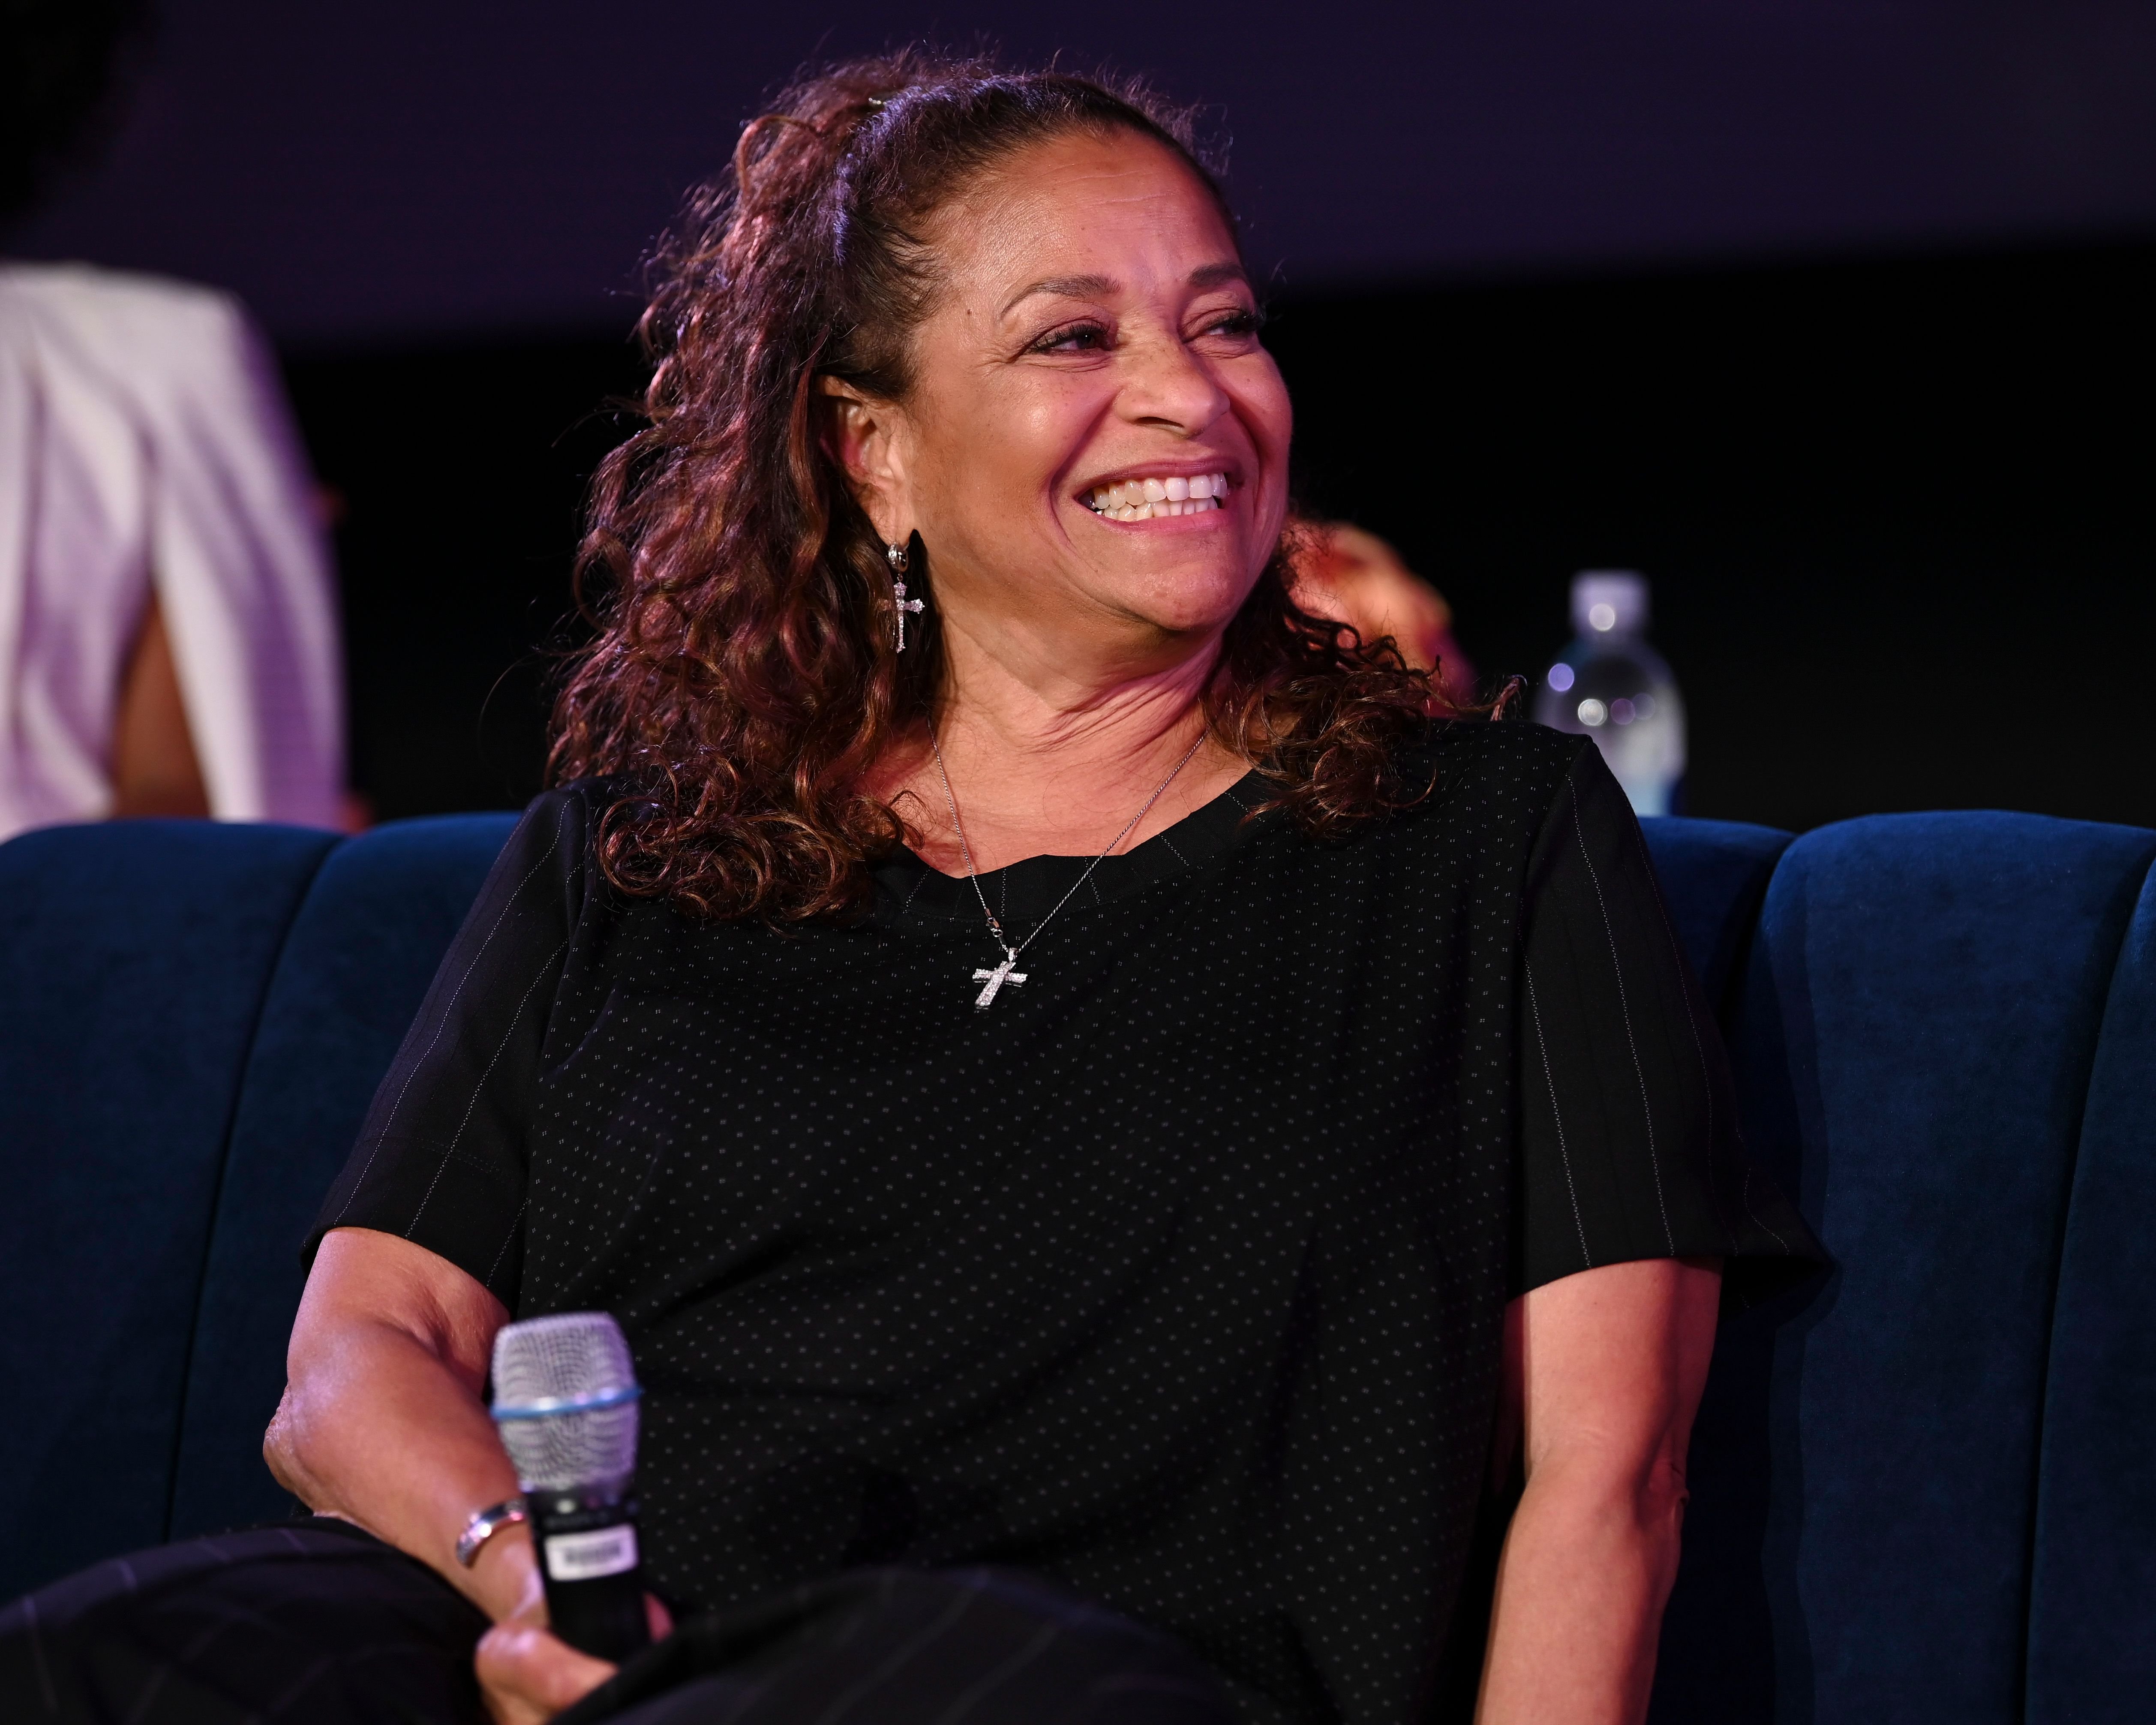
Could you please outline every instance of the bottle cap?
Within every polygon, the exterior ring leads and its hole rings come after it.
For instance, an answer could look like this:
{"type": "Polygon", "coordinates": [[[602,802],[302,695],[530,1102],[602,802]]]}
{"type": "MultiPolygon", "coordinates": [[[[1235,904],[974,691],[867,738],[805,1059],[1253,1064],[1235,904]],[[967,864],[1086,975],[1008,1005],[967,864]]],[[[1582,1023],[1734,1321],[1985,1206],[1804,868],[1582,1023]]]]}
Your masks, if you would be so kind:
{"type": "Polygon", "coordinates": [[[1581,635],[1643,632],[1649,618],[1649,589],[1646,579],[1635,571],[1596,570],[1579,572],[1573,580],[1571,608],[1573,627],[1581,635]]]}

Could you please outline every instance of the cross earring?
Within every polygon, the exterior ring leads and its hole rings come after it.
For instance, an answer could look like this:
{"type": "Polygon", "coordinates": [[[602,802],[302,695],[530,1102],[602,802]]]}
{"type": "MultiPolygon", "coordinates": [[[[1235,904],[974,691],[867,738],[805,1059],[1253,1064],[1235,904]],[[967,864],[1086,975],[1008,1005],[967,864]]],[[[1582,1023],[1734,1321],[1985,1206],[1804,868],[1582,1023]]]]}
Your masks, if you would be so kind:
{"type": "Polygon", "coordinates": [[[906,646],[906,615],[910,611],[917,614],[924,609],[924,602],[918,598],[909,599],[904,577],[910,567],[909,542],[887,543],[886,555],[894,578],[894,600],[896,622],[896,651],[902,653],[906,646]]]}

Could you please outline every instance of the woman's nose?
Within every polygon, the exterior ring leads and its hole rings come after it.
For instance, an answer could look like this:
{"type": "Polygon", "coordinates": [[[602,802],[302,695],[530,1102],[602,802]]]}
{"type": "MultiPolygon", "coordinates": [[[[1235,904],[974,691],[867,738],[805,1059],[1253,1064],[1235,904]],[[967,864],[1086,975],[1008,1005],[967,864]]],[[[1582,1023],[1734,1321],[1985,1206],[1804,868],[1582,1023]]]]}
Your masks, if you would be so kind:
{"type": "Polygon", "coordinates": [[[1162,332],[1127,346],[1122,408],[1124,415],[1133,422],[1164,427],[1187,436],[1202,433],[1229,409],[1229,398],[1205,361],[1173,332],[1162,332]]]}

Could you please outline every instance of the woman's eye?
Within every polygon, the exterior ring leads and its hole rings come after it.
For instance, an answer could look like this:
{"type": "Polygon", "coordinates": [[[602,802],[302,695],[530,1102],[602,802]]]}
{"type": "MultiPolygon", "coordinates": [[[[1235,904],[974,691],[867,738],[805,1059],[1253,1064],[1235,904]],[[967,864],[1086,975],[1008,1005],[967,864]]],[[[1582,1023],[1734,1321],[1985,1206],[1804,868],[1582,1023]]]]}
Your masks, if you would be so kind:
{"type": "Polygon", "coordinates": [[[1239,309],[1212,317],[1202,324],[1199,332],[1199,336],[1220,336],[1239,338],[1255,336],[1260,326],[1260,320],[1254,311],[1245,309],[1239,309]]]}
{"type": "Polygon", "coordinates": [[[1103,351],[1110,345],[1109,333],[1104,326],[1094,322],[1062,327],[1050,332],[1034,342],[1031,351],[1037,352],[1096,352],[1103,351]]]}

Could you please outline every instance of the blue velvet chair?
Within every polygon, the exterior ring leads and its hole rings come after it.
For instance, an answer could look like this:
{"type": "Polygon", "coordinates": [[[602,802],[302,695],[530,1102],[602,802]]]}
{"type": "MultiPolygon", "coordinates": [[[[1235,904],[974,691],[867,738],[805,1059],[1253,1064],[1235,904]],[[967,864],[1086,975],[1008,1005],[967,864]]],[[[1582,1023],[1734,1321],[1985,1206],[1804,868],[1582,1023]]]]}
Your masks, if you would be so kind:
{"type": "Polygon", "coordinates": [[[12,1410],[0,1423],[0,1599],[115,1553],[293,1512],[260,1460],[261,1433],[282,1389],[284,1348],[300,1289],[297,1248],[444,952],[513,823],[507,815],[402,823],[349,841],[297,829],[152,821],[35,832],[0,847],[0,1378],[12,1410]]]}
{"type": "MultiPolygon", "coordinates": [[[[1728,1030],[1753,1150],[1796,1194],[1838,1260],[1825,1283],[1725,1323],[1692,1450],[1693,1507],[1654,1702],[1656,1721],[2063,1725],[2148,1717],[2156,1651],[2156,1256],[2143,1242],[2156,1199],[2156,834],[2011,815],[1958,814],[1855,821],[1802,837],[1703,820],[1646,824],[1675,925],[1728,1030]]],[[[259,1458],[300,1285],[295,1249],[437,962],[510,827],[508,816],[397,824],[352,841],[287,829],[149,823],[37,833],[0,847],[0,1599],[112,1553],[288,1512],[259,1458]]]]}
{"type": "Polygon", "coordinates": [[[1728,1026],[1750,1146],[1799,1201],[1838,1261],[1825,1286],[1724,1325],[1694,1441],[1686,1554],[1666,1627],[1654,1719],[1674,1722],[2116,1722],[2156,1716],[2147,1684],[2156,1636],[2156,1472],[2144,1415],[2156,1398],[2147,1326],[2156,1312],[2156,1253],[2140,1245],[2131,1199],[2156,1185],[2156,1147],[2143,1114],[2156,1094],[2156,1003],[2149,873],[2156,833],[2005,814],[1878,817],[1825,828],[1794,842],[1775,865],[1728,1026]]]}

